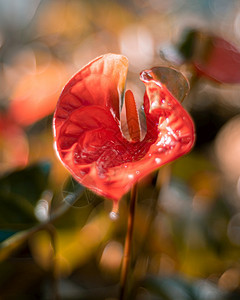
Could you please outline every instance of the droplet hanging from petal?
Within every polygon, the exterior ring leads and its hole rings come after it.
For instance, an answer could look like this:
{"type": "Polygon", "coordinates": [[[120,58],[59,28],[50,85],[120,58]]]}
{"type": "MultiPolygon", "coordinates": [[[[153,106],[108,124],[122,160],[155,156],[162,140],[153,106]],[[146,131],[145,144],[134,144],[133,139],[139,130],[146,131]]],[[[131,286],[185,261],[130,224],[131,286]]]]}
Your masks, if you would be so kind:
{"type": "Polygon", "coordinates": [[[118,219],[119,215],[118,211],[119,209],[119,202],[115,201],[113,201],[113,205],[112,210],[109,214],[109,216],[112,221],[116,221],[118,219]]]}

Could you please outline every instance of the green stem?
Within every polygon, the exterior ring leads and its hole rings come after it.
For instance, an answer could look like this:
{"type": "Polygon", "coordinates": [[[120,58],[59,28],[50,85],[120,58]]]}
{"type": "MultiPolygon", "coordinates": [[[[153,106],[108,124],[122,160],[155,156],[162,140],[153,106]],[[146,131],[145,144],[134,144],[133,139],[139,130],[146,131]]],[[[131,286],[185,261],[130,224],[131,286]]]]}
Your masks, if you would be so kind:
{"type": "Polygon", "coordinates": [[[131,256],[132,240],[133,234],[134,220],[136,203],[137,195],[137,184],[135,184],[132,189],[131,194],[129,209],[128,219],[128,223],[127,232],[125,240],[124,252],[122,265],[120,283],[120,293],[119,300],[127,299],[126,298],[128,288],[127,284],[128,282],[129,266],[130,268],[131,256]]]}
{"type": "MultiPolygon", "coordinates": [[[[151,195],[152,199],[152,200],[149,204],[149,209],[148,213],[149,213],[147,220],[146,227],[143,229],[142,236],[140,243],[137,248],[137,252],[132,263],[133,268],[135,268],[137,262],[137,258],[139,257],[141,253],[147,253],[147,248],[149,244],[149,239],[151,239],[151,233],[153,228],[154,221],[157,215],[161,209],[161,207],[158,207],[159,199],[161,192],[162,189],[169,184],[171,173],[171,165],[169,164],[160,168],[157,172],[157,177],[155,186],[151,195]]],[[[140,274],[135,275],[137,276],[137,280],[141,280],[141,279],[145,274],[140,273],[140,274]]],[[[148,271],[146,269],[144,272],[148,271]]]]}
{"type": "Polygon", "coordinates": [[[52,248],[53,250],[51,262],[51,273],[52,291],[52,298],[53,300],[57,300],[59,299],[58,290],[58,285],[56,265],[56,230],[54,226],[50,223],[46,225],[46,230],[50,236],[52,248]]]}

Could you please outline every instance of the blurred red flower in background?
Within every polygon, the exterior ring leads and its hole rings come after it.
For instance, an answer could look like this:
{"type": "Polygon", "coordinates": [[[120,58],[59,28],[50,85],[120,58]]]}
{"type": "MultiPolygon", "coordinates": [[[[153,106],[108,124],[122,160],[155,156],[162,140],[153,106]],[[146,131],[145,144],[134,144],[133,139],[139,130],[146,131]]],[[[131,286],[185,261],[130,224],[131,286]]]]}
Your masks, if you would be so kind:
{"type": "Polygon", "coordinates": [[[124,95],[124,90],[127,73],[128,63],[127,58],[121,55],[107,54],[97,58],[81,69],[66,85],[61,95],[55,112],[53,124],[56,151],[61,161],[77,181],[99,194],[117,201],[130,189],[133,184],[150,172],[190,151],[194,142],[194,125],[189,115],[163,84],[159,83],[157,74],[158,68],[142,71],[140,78],[144,83],[146,88],[144,99],[144,110],[146,123],[146,134],[140,123],[143,111],[139,113],[132,92],[128,90],[124,95]],[[122,122],[122,116],[125,112],[121,110],[125,97],[126,123],[122,122]]]}
{"type": "Polygon", "coordinates": [[[22,128],[15,124],[9,116],[4,115],[0,113],[0,168],[0,174],[10,169],[18,167],[24,167],[27,165],[28,161],[29,148],[27,138],[22,128]]]}
{"type": "Polygon", "coordinates": [[[233,45],[224,39],[218,36],[207,34],[203,32],[197,32],[199,37],[196,41],[195,50],[196,52],[193,58],[193,63],[196,70],[199,74],[214,80],[221,83],[240,83],[240,53],[238,49],[233,45]]]}
{"type": "Polygon", "coordinates": [[[66,77],[66,69],[63,64],[55,60],[45,66],[39,66],[35,72],[25,74],[17,83],[11,96],[11,101],[9,109],[9,113],[14,121],[19,124],[23,126],[28,126],[45,117],[53,112],[55,108],[61,88],[66,77]]]}

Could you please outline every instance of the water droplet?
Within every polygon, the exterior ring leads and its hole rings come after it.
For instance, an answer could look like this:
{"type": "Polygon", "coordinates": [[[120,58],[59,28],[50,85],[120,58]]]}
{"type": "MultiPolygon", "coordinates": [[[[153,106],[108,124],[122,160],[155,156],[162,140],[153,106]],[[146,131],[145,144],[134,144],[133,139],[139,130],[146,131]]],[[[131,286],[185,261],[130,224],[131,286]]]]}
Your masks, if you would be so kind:
{"type": "Polygon", "coordinates": [[[138,171],[136,171],[136,174],[139,175],[141,173],[138,171]]]}
{"type": "Polygon", "coordinates": [[[162,163],[161,162],[161,159],[159,158],[155,158],[155,162],[158,164],[162,163]]]}
{"type": "Polygon", "coordinates": [[[118,219],[119,215],[119,214],[113,211],[111,211],[109,215],[109,216],[112,221],[116,221],[118,219]]]}
{"type": "Polygon", "coordinates": [[[113,201],[113,206],[112,210],[109,214],[109,216],[112,221],[116,221],[118,219],[119,215],[118,213],[119,205],[117,201],[115,201],[114,203],[113,201]]]}
{"type": "Polygon", "coordinates": [[[91,168],[84,168],[80,170],[80,175],[83,176],[87,175],[89,173],[90,169],[91,168]]]}

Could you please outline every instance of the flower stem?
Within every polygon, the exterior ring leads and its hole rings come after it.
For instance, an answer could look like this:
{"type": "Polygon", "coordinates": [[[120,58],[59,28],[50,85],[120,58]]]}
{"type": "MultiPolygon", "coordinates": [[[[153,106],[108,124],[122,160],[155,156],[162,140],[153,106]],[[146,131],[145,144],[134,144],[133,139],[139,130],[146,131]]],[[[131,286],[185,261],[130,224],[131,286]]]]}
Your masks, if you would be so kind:
{"type": "Polygon", "coordinates": [[[56,266],[56,230],[54,226],[50,223],[46,225],[46,230],[48,233],[50,237],[53,251],[51,261],[51,274],[52,292],[52,298],[50,299],[57,300],[59,299],[58,288],[58,282],[56,266]]]}
{"type": "Polygon", "coordinates": [[[133,187],[131,191],[130,203],[129,207],[128,222],[127,232],[126,234],[124,250],[122,266],[121,272],[120,285],[120,293],[119,300],[123,300],[126,299],[127,291],[128,287],[127,286],[127,282],[129,270],[131,259],[131,249],[133,233],[134,220],[136,203],[137,195],[137,182],[133,187]]]}

